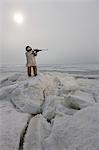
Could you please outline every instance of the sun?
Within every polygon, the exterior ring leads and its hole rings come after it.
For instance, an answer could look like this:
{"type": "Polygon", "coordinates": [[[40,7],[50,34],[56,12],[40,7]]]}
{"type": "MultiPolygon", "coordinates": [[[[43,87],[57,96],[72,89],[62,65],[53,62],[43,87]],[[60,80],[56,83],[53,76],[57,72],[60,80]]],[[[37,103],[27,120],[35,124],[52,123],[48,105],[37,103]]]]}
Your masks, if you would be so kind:
{"type": "Polygon", "coordinates": [[[14,16],[14,21],[18,24],[22,24],[23,22],[23,15],[20,13],[15,13],[14,16]]]}

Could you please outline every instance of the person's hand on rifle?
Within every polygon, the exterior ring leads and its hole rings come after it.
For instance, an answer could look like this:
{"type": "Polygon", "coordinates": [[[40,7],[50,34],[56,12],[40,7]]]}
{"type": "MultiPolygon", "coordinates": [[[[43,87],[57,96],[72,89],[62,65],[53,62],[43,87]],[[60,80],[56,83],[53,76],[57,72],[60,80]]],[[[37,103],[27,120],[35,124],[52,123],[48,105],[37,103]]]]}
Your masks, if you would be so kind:
{"type": "Polygon", "coordinates": [[[32,54],[35,56],[37,56],[37,52],[35,51],[36,50],[32,51],[32,54]]]}

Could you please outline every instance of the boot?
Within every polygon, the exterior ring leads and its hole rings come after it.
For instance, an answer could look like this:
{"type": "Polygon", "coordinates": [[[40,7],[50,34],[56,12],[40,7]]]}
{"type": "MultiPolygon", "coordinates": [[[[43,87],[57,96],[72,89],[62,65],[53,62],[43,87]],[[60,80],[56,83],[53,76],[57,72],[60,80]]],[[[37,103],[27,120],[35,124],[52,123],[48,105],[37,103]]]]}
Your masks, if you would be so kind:
{"type": "Polygon", "coordinates": [[[37,76],[37,66],[33,66],[34,76],[37,76]]]}
{"type": "Polygon", "coordinates": [[[27,70],[28,73],[28,77],[31,77],[31,67],[28,67],[27,70]]]}

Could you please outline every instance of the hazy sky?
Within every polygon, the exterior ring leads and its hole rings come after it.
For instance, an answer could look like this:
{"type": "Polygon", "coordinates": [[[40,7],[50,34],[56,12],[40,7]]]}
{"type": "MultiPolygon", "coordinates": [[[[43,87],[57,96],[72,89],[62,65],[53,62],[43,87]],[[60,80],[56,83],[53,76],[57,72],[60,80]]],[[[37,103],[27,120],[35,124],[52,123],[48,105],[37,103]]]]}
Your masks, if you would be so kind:
{"type": "Polygon", "coordinates": [[[66,63],[64,64],[83,63],[99,63],[99,0],[0,0],[0,40],[0,50],[1,56],[0,63],[19,64],[26,64],[25,57],[25,45],[29,45],[33,48],[49,48],[48,52],[40,52],[37,59],[40,64],[61,64],[66,63]],[[23,24],[17,24],[14,20],[14,14],[21,13],[23,16],[23,24]]]}

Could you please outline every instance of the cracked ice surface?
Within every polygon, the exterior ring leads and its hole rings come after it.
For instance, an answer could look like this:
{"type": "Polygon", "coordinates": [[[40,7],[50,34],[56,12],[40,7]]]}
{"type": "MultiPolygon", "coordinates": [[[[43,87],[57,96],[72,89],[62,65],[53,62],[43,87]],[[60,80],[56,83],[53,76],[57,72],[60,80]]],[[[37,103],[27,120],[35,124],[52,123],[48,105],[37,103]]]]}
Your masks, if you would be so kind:
{"type": "Polygon", "coordinates": [[[17,111],[13,108],[12,104],[7,101],[0,101],[0,150],[18,150],[19,146],[20,139],[20,135],[23,130],[23,129],[25,126],[29,116],[29,114],[21,113],[17,111]]]}
{"type": "Polygon", "coordinates": [[[62,117],[56,116],[51,134],[50,135],[44,142],[44,146],[45,150],[99,150],[99,105],[97,106],[89,107],[82,109],[84,110],[79,111],[72,116],[64,116],[62,117]]]}
{"type": "Polygon", "coordinates": [[[15,104],[21,111],[33,114],[36,114],[41,112],[41,107],[39,107],[43,104],[44,100],[44,93],[46,97],[49,95],[63,95],[67,93],[68,91],[75,90],[79,87],[78,86],[75,81],[73,77],[71,77],[60,74],[57,75],[56,73],[52,74],[50,73],[48,73],[44,75],[42,74],[40,74],[37,78],[33,79],[32,78],[25,80],[26,81],[21,83],[18,88],[15,89],[12,93],[12,100],[15,104]],[[63,93],[62,91],[63,89],[63,93]]]}
{"type": "Polygon", "coordinates": [[[35,117],[31,119],[28,129],[25,139],[24,148],[24,150],[30,149],[29,150],[35,149],[36,150],[42,150],[43,148],[43,143],[44,139],[46,139],[49,135],[51,131],[51,127],[50,125],[42,115],[39,115],[35,116],[35,117]]]}
{"type": "Polygon", "coordinates": [[[86,79],[76,78],[70,75],[65,73],[53,72],[47,72],[45,73],[40,73],[36,78],[34,77],[29,78],[23,74],[15,74],[7,76],[1,79],[0,84],[1,89],[0,90],[0,113],[1,113],[0,117],[1,122],[0,127],[1,131],[0,134],[0,138],[1,150],[20,150],[19,143],[22,138],[21,144],[22,150],[99,150],[99,106],[98,101],[99,103],[99,80],[86,79]],[[32,113],[31,119],[29,119],[32,113]]]}

